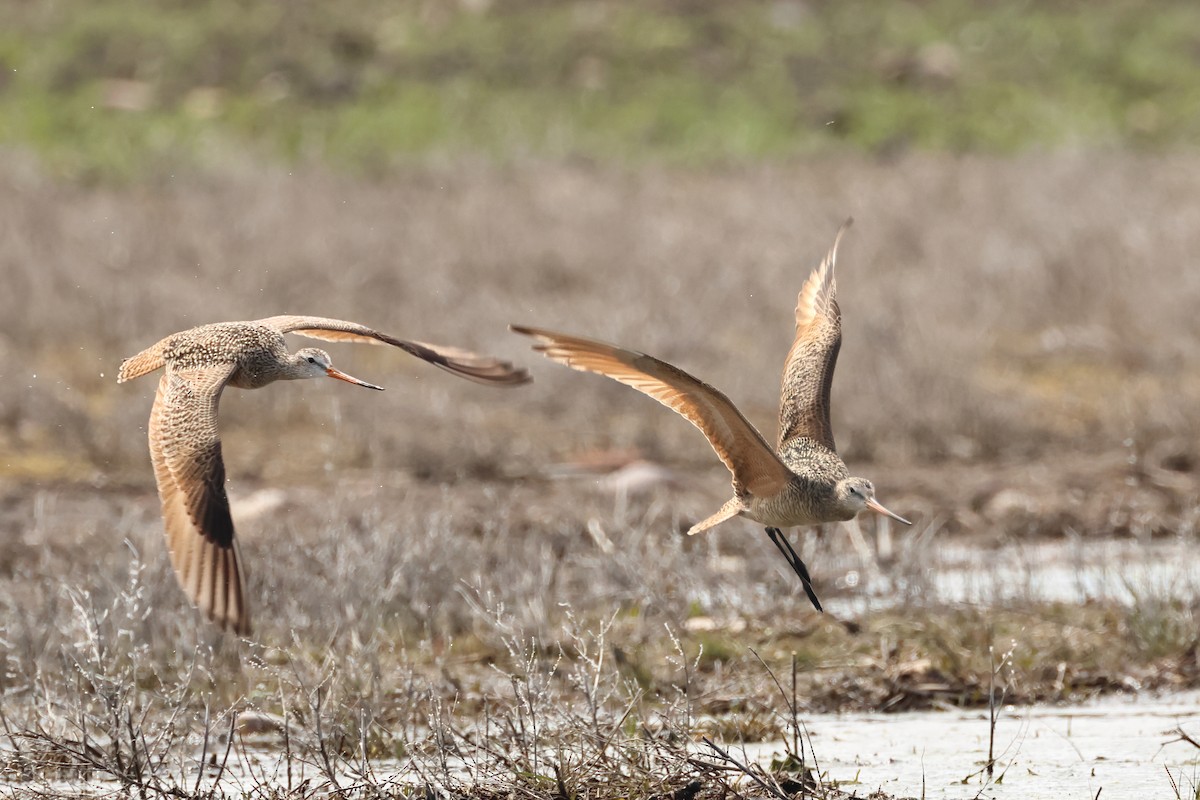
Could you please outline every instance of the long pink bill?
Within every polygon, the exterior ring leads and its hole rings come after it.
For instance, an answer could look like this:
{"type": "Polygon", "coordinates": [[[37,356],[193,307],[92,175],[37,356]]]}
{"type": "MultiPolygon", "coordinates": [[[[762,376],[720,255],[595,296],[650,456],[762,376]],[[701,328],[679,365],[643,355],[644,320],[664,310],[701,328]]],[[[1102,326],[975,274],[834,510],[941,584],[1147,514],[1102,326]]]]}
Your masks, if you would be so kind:
{"type": "Polygon", "coordinates": [[[367,388],[376,390],[383,391],[384,387],[379,386],[366,382],[342,372],[331,366],[327,368],[326,372],[329,377],[341,380],[353,384],[367,388]]]}
{"type": "Polygon", "coordinates": [[[866,502],[867,507],[876,512],[896,520],[906,525],[911,525],[911,522],[889,510],[872,497],[866,502]]]}

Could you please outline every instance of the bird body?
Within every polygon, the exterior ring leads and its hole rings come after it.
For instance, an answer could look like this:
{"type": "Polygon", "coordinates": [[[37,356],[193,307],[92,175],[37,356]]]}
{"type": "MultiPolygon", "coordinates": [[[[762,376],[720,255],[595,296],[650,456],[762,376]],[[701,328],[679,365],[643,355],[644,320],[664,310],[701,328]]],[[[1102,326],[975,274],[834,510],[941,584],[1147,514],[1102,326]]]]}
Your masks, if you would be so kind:
{"type": "Polygon", "coordinates": [[[531,327],[511,326],[514,331],[538,339],[535,348],[552,360],[581,371],[595,372],[631,386],[678,412],[701,430],[732,475],[734,495],[720,510],[687,531],[691,536],[739,515],[761,523],[799,577],[815,608],[822,610],[806,568],[779,529],[789,527],[850,520],[866,508],[910,524],[875,501],[872,483],[851,475],[836,451],[830,419],[830,396],[833,374],[841,342],[841,316],[836,297],[835,265],[837,249],[849,221],[840,229],[829,253],[801,287],[796,308],[796,334],[786,360],[781,383],[780,434],[774,449],[722,392],[673,366],[648,355],[596,341],[531,327]]]}
{"type": "Polygon", "coordinates": [[[218,402],[226,385],[253,390],[279,380],[331,377],[371,389],[383,389],[335,369],[327,352],[312,347],[289,353],[283,334],[292,333],[319,339],[393,345],[462,377],[491,385],[513,386],[529,381],[527,373],[499,360],[458,349],[401,340],[351,322],[318,317],[280,316],[255,321],[212,323],[173,334],[122,363],[117,382],[124,382],[164,368],[148,424],[149,447],[162,507],[168,549],[178,581],[194,604],[221,626],[243,635],[250,632],[250,615],[245,594],[245,581],[225,487],[225,474],[217,420],[218,402]]]}
{"type": "MultiPolygon", "coordinates": [[[[127,360],[127,364],[138,364],[149,371],[168,364],[175,370],[206,369],[218,364],[228,364],[234,367],[226,385],[249,389],[259,388],[277,380],[309,377],[295,361],[279,331],[254,322],[223,322],[203,325],[171,335],[139,355],[127,360]]],[[[118,380],[129,380],[130,376],[122,375],[118,380]]]]}

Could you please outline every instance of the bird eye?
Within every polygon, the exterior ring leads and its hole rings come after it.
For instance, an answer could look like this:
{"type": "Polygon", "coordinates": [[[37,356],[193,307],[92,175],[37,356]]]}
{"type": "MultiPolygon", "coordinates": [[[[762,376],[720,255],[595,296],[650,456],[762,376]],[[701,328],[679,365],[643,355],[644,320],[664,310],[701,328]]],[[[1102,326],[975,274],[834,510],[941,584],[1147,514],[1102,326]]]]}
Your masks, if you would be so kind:
{"type": "Polygon", "coordinates": [[[311,356],[307,358],[308,363],[314,364],[316,363],[316,359],[315,358],[311,356]]]}

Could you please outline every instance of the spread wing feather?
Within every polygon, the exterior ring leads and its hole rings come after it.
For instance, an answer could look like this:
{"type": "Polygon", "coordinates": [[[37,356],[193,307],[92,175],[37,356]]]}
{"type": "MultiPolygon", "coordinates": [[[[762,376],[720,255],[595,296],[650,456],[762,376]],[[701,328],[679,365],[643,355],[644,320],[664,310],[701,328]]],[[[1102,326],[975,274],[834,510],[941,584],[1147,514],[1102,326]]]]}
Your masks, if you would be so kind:
{"type": "Polygon", "coordinates": [[[237,366],[226,364],[205,368],[169,369],[161,378],[149,422],[150,452],[161,501],[168,547],[178,581],[193,603],[217,624],[243,635],[250,633],[250,618],[237,544],[225,488],[225,473],[217,427],[217,411],[220,394],[237,366]]]}
{"type": "Polygon", "coordinates": [[[642,353],[619,348],[605,343],[529,327],[511,326],[512,331],[539,339],[535,348],[551,359],[575,369],[604,375],[639,390],[682,415],[705,434],[714,450],[732,473],[735,492],[739,495],[769,496],[783,489],[792,478],[792,473],[780,460],[755,428],[720,391],[667,363],[642,353]]]}
{"type": "Polygon", "coordinates": [[[256,323],[283,333],[293,333],[322,341],[363,343],[377,345],[387,344],[400,348],[414,356],[452,373],[480,383],[511,386],[527,383],[530,379],[526,370],[515,367],[509,362],[457,348],[399,339],[356,323],[329,318],[291,315],[282,315],[255,321],[256,323]]]}
{"type": "Polygon", "coordinates": [[[781,394],[779,446],[796,437],[810,438],[836,452],[830,417],[830,398],[833,376],[841,341],[841,317],[836,295],[835,263],[838,246],[852,220],[847,220],[839,230],[833,245],[821,263],[806,280],[798,296],[796,311],[796,335],[786,360],[781,383],[781,394]]]}

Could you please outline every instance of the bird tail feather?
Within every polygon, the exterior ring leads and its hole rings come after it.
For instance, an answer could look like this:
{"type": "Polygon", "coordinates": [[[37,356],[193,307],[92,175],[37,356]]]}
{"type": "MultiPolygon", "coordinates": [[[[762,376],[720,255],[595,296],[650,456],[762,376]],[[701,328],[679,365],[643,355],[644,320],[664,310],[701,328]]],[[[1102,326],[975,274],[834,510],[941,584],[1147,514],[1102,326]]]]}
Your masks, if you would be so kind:
{"type": "Polygon", "coordinates": [[[165,363],[163,353],[168,339],[163,339],[154,345],[131,357],[124,360],[119,367],[117,382],[122,383],[145,375],[163,367],[165,363]]]}
{"type": "Polygon", "coordinates": [[[743,509],[743,503],[739,498],[734,497],[724,504],[719,511],[702,521],[692,526],[687,532],[689,536],[698,534],[734,517],[738,516],[743,509]]]}

